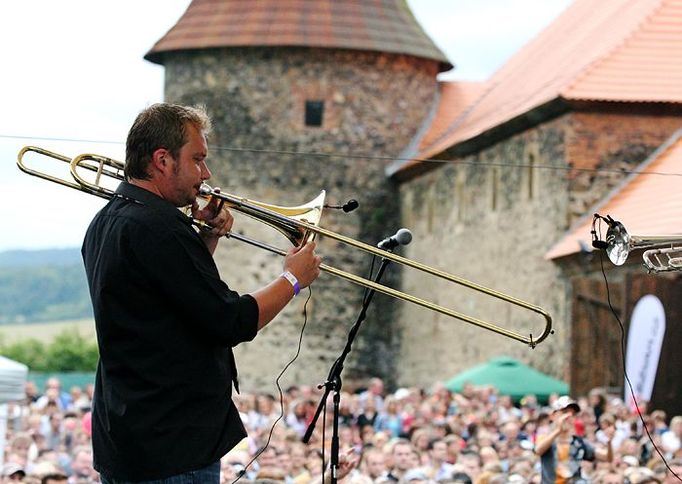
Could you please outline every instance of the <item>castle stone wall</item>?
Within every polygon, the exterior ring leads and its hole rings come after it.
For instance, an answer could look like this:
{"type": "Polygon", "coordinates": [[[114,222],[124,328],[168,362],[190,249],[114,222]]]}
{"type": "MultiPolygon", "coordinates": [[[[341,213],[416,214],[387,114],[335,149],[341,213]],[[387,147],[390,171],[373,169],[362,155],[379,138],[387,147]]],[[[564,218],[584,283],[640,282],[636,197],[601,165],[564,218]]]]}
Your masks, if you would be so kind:
{"type": "MultiPolygon", "coordinates": [[[[384,165],[397,156],[417,131],[437,96],[437,63],[407,56],[375,53],[301,48],[234,48],[165,55],[166,101],[206,106],[214,122],[214,133],[209,142],[209,165],[213,173],[210,183],[234,194],[278,205],[300,205],[326,189],[329,203],[342,203],[353,197],[360,202],[360,208],[351,214],[327,210],[323,216],[322,227],[373,244],[402,226],[396,187],[383,176],[384,165]],[[323,125],[319,127],[304,126],[305,101],[324,101],[323,125]]],[[[324,273],[312,288],[313,297],[306,307],[306,290],[251,343],[238,346],[236,353],[244,390],[274,390],[273,381],[288,360],[294,356],[307,308],[307,320],[301,355],[280,383],[314,384],[324,380],[332,363],[343,350],[349,329],[359,311],[363,288],[324,273]]],[[[357,337],[344,374],[348,380],[360,381],[371,375],[381,375],[390,382],[395,378],[400,336],[396,323],[395,305],[389,297],[377,296],[357,337]]],[[[238,292],[251,292],[281,273],[281,257],[232,241],[222,241],[216,256],[223,278],[238,292]]],[[[325,263],[365,277],[371,258],[329,239],[320,239],[318,249],[325,263]]],[[[234,230],[285,248],[288,242],[270,228],[237,216],[234,230]]],[[[389,270],[388,280],[395,282],[399,274],[389,270]]]]}
{"type": "MultiPolygon", "coordinates": [[[[503,353],[570,382],[571,323],[570,304],[570,271],[555,262],[544,259],[544,254],[591,205],[605,196],[680,126],[680,116],[657,116],[639,113],[572,112],[484,149],[476,154],[445,165],[400,186],[402,210],[405,223],[415,234],[415,241],[409,247],[408,256],[467,279],[540,306],[553,316],[555,333],[533,350],[516,341],[468,324],[413,307],[401,308],[402,341],[398,379],[405,384],[423,384],[446,379],[462,370],[503,353]]],[[[406,270],[403,283],[407,292],[421,292],[448,307],[526,335],[530,332],[537,336],[542,328],[542,318],[491,298],[456,286],[436,285],[430,279],[406,270]]]]}
{"type": "MultiPolygon", "coordinates": [[[[565,216],[568,206],[568,187],[565,170],[561,170],[565,149],[565,119],[559,119],[515,136],[456,162],[445,164],[421,177],[401,185],[401,202],[405,225],[413,230],[416,240],[409,246],[408,257],[544,308],[553,316],[556,333],[532,350],[522,343],[467,323],[419,308],[405,306],[400,314],[403,336],[398,379],[405,384],[426,386],[499,355],[511,356],[555,374],[562,374],[565,361],[558,355],[566,353],[569,333],[566,323],[565,289],[557,268],[542,256],[566,229],[565,216]]],[[[457,285],[441,283],[415,272],[405,271],[403,284],[406,291],[420,294],[444,306],[522,334],[539,336],[544,328],[544,319],[535,313],[457,285]]]]}

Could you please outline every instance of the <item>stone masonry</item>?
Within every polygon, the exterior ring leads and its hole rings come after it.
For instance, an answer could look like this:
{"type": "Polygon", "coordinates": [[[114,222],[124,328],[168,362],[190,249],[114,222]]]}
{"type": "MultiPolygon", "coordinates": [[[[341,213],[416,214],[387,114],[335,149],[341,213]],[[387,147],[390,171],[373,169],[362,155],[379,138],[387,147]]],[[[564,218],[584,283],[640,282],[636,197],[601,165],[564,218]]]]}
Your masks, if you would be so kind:
{"type": "MultiPolygon", "coordinates": [[[[444,379],[464,369],[501,354],[517,358],[541,370],[570,381],[570,283],[556,263],[542,257],[587,208],[603,197],[626,176],[621,170],[632,170],[680,126],[680,116],[654,116],[638,113],[572,112],[526,131],[509,137],[470,156],[445,164],[423,176],[402,184],[400,190],[404,225],[411,228],[416,236],[408,251],[409,257],[542,307],[553,315],[555,334],[533,350],[518,342],[459,321],[407,306],[400,309],[402,341],[398,379],[405,385],[421,385],[444,379]],[[577,167],[607,169],[603,172],[570,170],[577,167]]],[[[541,332],[544,322],[536,315],[463,288],[442,285],[434,286],[418,273],[404,271],[403,286],[407,292],[429,296],[446,306],[524,334],[541,332]]]]}
{"type": "MultiPolygon", "coordinates": [[[[276,205],[300,205],[326,189],[329,203],[338,204],[355,197],[361,206],[353,213],[326,210],[321,225],[330,230],[373,244],[396,230],[402,224],[396,186],[384,177],[384,165],[398,155],[416,132],[434,102],[437,91],[436,78],[438,62],[402,55],[310,48],[251,48],[218,49],[165,54],[166,101],[206,106],[214,122],[214,132],[209,142],[209,164],[213,172],[212,184],[234,194],[276,205]],[[305,101],[324,102],[322,127],[304,125],[305,101]]],[[[274,391],[274,378],[295,353],[306,312],[307,320],[300,357],[280,383],[285,387],[290,384],[313,384],[324,381],[331,365],[344,348],[347,334],[359,311],[363,288],[324,273],[312,288],[313,298],[306,306],[307,291],[303,291],[291,305],[252,342],[238,347],[236,353],[244,390],[274,391]]],[[[401,336],[393,299],[378,295],[356,340],[344,374],[349,381],[362,380],[371,375],[381,375],[391,383],[396,379],[401,336]]],[[[237,291],[250,293],[281,273],[281,257],[231,240],[221,244],[216,258],[225,281],[237,291]]],[[[319,240],[318,249],[325,263],[365,277],[371,258],[331,240],[319,240]]],[[[269,227],[237,216],[234,230],[284,248],[289,245],[285,238],[269,227]]],[[[388,283],[398,281],[398,270],[388,271],[388,283]]]]}

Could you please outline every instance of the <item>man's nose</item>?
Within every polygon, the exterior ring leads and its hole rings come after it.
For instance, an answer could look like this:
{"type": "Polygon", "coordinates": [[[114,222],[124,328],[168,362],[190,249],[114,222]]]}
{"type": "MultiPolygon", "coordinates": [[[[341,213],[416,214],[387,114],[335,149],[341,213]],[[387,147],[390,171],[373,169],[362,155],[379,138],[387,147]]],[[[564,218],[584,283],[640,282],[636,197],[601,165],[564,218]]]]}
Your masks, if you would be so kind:
{"type": "Polygon", "coordinates": [[[211,172],[208,167],[205,161],[202,161],[202,170],[201,174],[202,176],[202,180],[206,180],[210,179],[211,175],[211,172]]]}

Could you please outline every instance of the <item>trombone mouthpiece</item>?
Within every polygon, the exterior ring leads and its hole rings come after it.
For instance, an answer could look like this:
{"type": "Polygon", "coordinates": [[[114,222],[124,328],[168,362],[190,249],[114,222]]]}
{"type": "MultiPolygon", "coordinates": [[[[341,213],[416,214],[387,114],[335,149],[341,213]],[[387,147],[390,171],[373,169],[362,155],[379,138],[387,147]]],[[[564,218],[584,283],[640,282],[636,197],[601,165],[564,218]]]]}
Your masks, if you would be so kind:
{"type": "Polygon", "coordinates": [[[213,190],[208,184],[204,183],[202,183],[199,189],[199,194],[202,195],[206,196],[212,194],[213,190]]]}

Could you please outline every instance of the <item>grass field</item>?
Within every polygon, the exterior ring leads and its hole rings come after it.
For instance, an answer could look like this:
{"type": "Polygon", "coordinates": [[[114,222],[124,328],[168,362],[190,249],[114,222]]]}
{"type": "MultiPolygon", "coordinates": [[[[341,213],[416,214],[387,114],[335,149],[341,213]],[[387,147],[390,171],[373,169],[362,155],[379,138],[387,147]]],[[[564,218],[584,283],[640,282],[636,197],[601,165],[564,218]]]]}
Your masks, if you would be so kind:
{"type": "Polygon", "coordinates": [[[29,339],[35,339],[44,343],[49,343],[57,335],[65,330],[74,328],[84,337],[95,340],[95,328],[93,319],[85,319],[83,320],[74,320],[44,323],[15,324],[9,325],[0,325],[0,339],[7,343],[29,339]]]}

